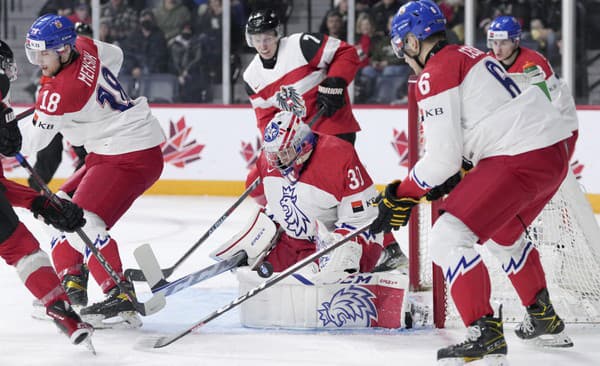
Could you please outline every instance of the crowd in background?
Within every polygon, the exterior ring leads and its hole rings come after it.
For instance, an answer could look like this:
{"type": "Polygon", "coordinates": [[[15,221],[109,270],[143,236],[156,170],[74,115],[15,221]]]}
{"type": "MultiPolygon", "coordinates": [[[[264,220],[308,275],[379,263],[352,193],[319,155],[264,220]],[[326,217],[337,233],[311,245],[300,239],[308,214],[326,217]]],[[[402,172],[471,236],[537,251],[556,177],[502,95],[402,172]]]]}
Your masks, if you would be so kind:
{"type": "MultiPolygon", "coordinates": [[[[198,103],[209,103],[213,101],[213,86],[221,83],[222,19],[222,0],[105,0],[101,2],[100,27],[95,35],[99,40],[120,45],[124,52],[125,58],[121,77],[126,80],[128,90],[133,98],[143,92],[138,81],[149,75],[172,75],[177,87],[175,96],[167,101],[198,103]]],[[[410,73],[410,68],[393,54],[388,37],[392,17],[406,0],[356,0],[355,44],[361,59],[361,68],[355,78],[355,103],[401,104],[406,102],[407,79],[410,73]]],[[[492,19],[500,15],[515,15],[523,28],[522,43],[528,47],[542,52],[550,61],[560,76],[561,22],[561,0],[478,0],[476,47],[486,50],[486,30],[492,19]]],[[[244,28],[247,16],[253,10],[260,8],[274,8],[284,24],[293,12],[293,0],[231,0],[231,60],[232,82],[236,82],[243,67],[242,56],[254,51],[246,46],[244,39],[244,28]]],[[[332,7],[324,15],[318,31],[347,41],[348,0],[332,0],[332,7]]],[[[67,16],[75,22],[91,24],[90,1],[48,0],[38,13],[55,13],[67,16]]],[[[437,2],[448,20],[447,30],[450,43],[464,43],[464,0],[442,0],[437,2]]],[[[587,36],[580,48],[584,50],[598,42],[587,36]]],[[[577,0],[578,11],[583,11],[585,0],[577,0]]],[[[584,36],[586,32],[578,29],[578,35],[584,36]]]]}

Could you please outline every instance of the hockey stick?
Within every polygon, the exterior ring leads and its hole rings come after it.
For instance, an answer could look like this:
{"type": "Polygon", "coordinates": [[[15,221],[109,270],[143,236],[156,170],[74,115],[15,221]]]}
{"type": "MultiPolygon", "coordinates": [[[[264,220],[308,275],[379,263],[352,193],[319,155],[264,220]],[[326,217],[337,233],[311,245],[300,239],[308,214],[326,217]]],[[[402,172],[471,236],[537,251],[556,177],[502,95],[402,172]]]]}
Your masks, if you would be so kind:
{"type": "MultiPolygon", "coordinates": [[[[138,302],[135,294],[124,286],[117,272],[113,269],[83,230],[79,228],[75,231],[84,242],[87,248],[91,251],[103,268],[110,276],[117,285],[122,293],[126,295],[135,307],[136,311],[145,316],[155,313],[163,308],[166,304],[165,298],[159,294],[154,296],[145,303],[138,302]]],[[[60,200],[48,187],[40,176],[31,166],[21,153],[17,153],[15,157],[22,167],[26,169],[31,176],[42,189],[45,196],[49,198],[57,207],[61,208],[62,204],[60,200]]]]}
{"type": "MultiPolygon", "coordinates": [[[[231,207],[229,207],[226,211],[203,235],[175,264],[168,268],[162,269],[162,273],[165,278],[170,276],[180,264],[184,261],[208,238],[243,201],[261,182],[261,178],[257,177],[254,181],[242,194],[231,207]]],[[[125,276],[131,281],[145,281],[146,279],[142,270],[138,269],[127,269],[125,272],[125,276]]]]}
{"type": "MultiPolygon", "coordinates": [[[[203,326],[261,292],[266,289],[276,284],[285,278],[289,276],[301,268],[311,263],[320,257],[330,252],[358,236],[360,233],[369,228],[370,224],[360,228],[331,245],[303,259],[275,276],[270,278],[256,287],[250,290],[246,293],[238,297],[226,305],[216,310],[185,330],[170,336],[163,336],[156,339],[149,339],[151,348],[161,348],[169,345],[187,335],[193,331],[203,326]]],[[[142,340],[142,344],[147,343],[142,340]]]]}
{"type": "Polygon", "coordinates": [[[248,258],[245,251],[240,251],[229,258],[209,266],[171,282],[166,280],[159,266],[155,256],[149,244],[144,244],[135,249],[134,256],[137,262],[144,274],[153,293],[161,293],[165,296],[169,296],[195,284],[245,264],[248,258]]]}
{"type": "Polygon", "coordinates": [[[34,113],[35,109],[36,108],[32,107],[20,113],[15,116],[15,121],[18,121],[34,113]]]}
{"type": "Polygon", "coordinates": [[[308,125],[308,126],[312,128],[324,113],[325,112],[325,108],[323,107],[321,107],[309,122],[308,125]]]}

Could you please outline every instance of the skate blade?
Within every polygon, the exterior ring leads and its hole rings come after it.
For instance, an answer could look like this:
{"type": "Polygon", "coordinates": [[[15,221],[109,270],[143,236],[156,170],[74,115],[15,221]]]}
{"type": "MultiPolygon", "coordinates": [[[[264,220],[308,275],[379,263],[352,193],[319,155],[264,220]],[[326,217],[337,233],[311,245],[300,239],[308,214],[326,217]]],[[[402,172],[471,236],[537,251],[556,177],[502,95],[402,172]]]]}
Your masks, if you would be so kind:
{"type": "MultiPolygon", "coordinates": [[[[32,308],[31,317],[38,320],[48,321],[52,321],[53,319],[46,314],[46,307],[38,300],[34,300],[32,305],[33,307],[32,308]]],[[[79,305],[71,305],[74,311],[79,314],[83,306],[79,305]]]]}
{"type": "Polygon", "coordinates": [[[570,337],[564,332],[554,335],[546,334],[548,335],[542,335],[530,340],[525,340],[525,342],[534,346],[539,347],[562,348],[566,348],[573,347],[573,343],[570,337]]]}
{"type": "Polygon", "coordinates": [[[505,355],[488,355],[481,358],[447,358],[439,360],[438,359],[437,366],[461,366],[465,365],[474,366],[507,366],[509,365],[505,355]]]}
{"type": "Polygon", "coordinates": [[[108,319],[103,315],[98,314],[94,315],[81,315],[82,319],[86,322],[90,323],[95,329],[132,329],[141,327],[143,323],[142,323],[141,319],[135,311],[124,311],[126,312],[121,312],[116,316],[108,319]]]}
{"type": "Polygon", "coordinates": [[[88,337],[88,338],[80,344],[84,345],[95,357],[97,354],[95,348],[92,342],[91,337],[88,337]]]}

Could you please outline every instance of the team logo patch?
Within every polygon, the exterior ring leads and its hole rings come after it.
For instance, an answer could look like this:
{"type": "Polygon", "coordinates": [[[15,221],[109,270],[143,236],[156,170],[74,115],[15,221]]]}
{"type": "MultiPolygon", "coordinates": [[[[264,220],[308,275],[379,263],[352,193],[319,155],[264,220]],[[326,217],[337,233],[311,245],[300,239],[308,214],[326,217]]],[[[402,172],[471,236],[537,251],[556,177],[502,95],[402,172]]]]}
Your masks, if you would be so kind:
{"type": "Polygon", "coordinates": [[[264,138],[265,142],[271,142],[275,140],[279,134],[279,128],[278,124],[274,122],[270,122],[265,129],[264,138]]]}
{"type": "Polygon", "coordinates": [[[371,320],[377,320],[378,315],[373,300],[376,296],[369,290],[361,286],[352,285],[341,289],[335,293],[329,301],[323,302],[317,310],[323,326],[332,325],[336,327],[341,327],[345,325],[362,325],[368,328],[371,324],[371,320]]]}
{"type": "Polygon", "coordinates": [[[282,187],[283,192],[283,196],[279,202],[283,211],[285,217],[284,219],[287,225],[287,229],[294,233],[298,238],[303,234],[307,234],[308,230],[308,224],[310,221],[306,215],[296,206],[297,196],[295,193],[295,188],[291,187],[282,187]]]}
{"type": "Polygon", "coordinates": [[[362,212],[364,211],[364,207],[362,201],[353,201],[355,202],[351,202],[351,205],[353,213],[357,213],[362,212]]]}
{"type": "Polygon", "coordinates": [[[306,111],[305,102],[300,93],[292,86],[281,86],[279,91],[276,94],[276,100],[281,110],[287,111],[291,111],[295,115],[300,118],[306,117],[306,111]]]}

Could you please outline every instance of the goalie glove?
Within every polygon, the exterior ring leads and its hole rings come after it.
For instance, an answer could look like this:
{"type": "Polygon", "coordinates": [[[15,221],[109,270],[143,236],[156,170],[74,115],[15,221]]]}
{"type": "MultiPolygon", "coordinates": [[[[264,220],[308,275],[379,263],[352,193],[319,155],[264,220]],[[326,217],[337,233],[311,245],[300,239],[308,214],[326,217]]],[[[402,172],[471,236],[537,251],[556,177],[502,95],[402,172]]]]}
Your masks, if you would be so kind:
{"type": "Polygon", "coordinates": [[[408,197],[397,197],[396,194],[397,189],[401,182],[398,180],[387,185],[378,202],[378,206],[379,212],[377,217],[370,226],[371,233],[388,232],[392,230],[398,230],[401,226],[406,226],[410,217],[411,211],[414,206],[419,203],[419,199],[408,197]]]}
{"type": "Polygon", "coordinates": [[[0,154],[7,156],[13,156],[20,151],[22,143],[22,136],[16,121],[14,121],[15,117],[13,110],[4,103],[0,103],[0,154]]]}
{"type": "Polygon", "coordinates": [[[51,199],[44,196],[37,196],[32,203],[31,210],[33,213],[35,218],[41,217],[45,223],[53,226],[57,229],[64,232],[72,232],[84,226],[86,222],[83,211],[80,207],[68,200],[62,198],[58,198],[61,203],[59,208],[51,199]]]}
{"type": "Polygon", "coordinates": [[[330,117],[335,114],[338,110],[344,106],[345,102],[344,91],[347,85],[346,81],[342,78],[336,77],[328,77],[322,81],[318,87],[316,104],[320,108],[324,109],[324,114],[326,117],[330,117]]]}
{"type": "MultiPolygon", "coordinates": [[[[330,252],[320,257],[318,261],[318,267],[311,279],[316,283],[323,284],[328,284],[337,283],[345,279],[348,275],[360,271],[360,262],[362,254],[362,245],[355,239],[344,244],[330,252]]],[[[320,251],[342,240],[347,233],[345,230],[340,232],[336,231],[330,233],[325,226],[317,220],[316,225],[317,232],[316,241],[317,251],[320,251]]]]}

